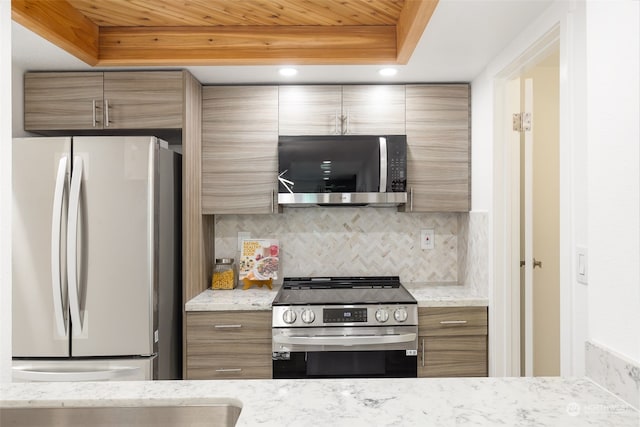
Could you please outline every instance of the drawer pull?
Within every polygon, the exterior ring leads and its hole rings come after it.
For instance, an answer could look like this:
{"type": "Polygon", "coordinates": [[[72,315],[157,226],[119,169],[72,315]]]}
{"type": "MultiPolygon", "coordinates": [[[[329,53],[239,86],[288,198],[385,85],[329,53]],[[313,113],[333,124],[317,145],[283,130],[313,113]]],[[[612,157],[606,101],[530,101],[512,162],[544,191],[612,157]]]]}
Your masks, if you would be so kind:
{"type": "Polygon", "coordinates": [[[241,372],[242,370],[242,368],[228,368],[224,369],[225,368],[221,369],[217,369],[214,371],[222,373],[233,372],[241,372]]]}
{"type": "Polygon", "coordinates": [[[467,321],[465,320],[452,320],[448,321],[440,321],[440,324],[443,325],[462,325],[467,323],[467,321]]]}
{"type": "Polygon", "coordinates": [[[219,329],[225,329],[236,328],[240,328],[243,326],[240,324],[224,324],[222,325],[214,325],[214,328],[219,329]]]}

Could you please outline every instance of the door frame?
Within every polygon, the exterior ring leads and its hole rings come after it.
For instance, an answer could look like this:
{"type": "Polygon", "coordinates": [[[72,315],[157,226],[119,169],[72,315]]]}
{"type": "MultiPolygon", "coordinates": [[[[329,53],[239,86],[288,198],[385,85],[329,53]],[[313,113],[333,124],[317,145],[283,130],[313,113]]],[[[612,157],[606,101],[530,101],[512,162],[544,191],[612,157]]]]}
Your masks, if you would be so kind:
{"type": "Polygon", "coordinates": [[[560,136],[559,140],[560,164],[560,291],[561,376],[574,375],[573,358],[574,345],[573,328],[572,284],[574,233],[572,208],[574,204],[572,154],[575,143],[571,130],[573,121],[573,105],[568,101],[575,98],[575,87],[568,78],[568,70],[575,72],[576,61],[573,55],[572,22],[570,18],[554,22],[545,33],[525,49],[512,61],[494,76],[494,103],[493,200],[489,231],[493,240],[491,269],[493,273],[493,279],[490,284],[490,303],[492,310],[490,330],[490,376],[520,376],[520,318],[520,288],[511,285],[516,277],[519,283],[520,271],[519,263],[513,263],[514,253],[519,259],[520,244],[519,227],[520,167],[513,168],[514,151],[509,143],[513,136],[511,114],[507,97],[507,84],[525,70],[538,62],[553,49],[560,49],[560,136]]]}

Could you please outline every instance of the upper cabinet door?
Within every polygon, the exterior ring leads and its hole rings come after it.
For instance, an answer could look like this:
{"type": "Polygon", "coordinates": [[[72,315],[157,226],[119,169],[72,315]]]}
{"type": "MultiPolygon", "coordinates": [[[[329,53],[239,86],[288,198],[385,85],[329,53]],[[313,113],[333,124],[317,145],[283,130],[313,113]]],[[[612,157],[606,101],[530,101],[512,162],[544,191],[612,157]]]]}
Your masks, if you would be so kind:
{"type": "Polygon", "coordinates": [[[24,79],[24,110],[24,125],[26,131],[56,130],[102,129],[103,79],[103,72],[73,73],[26,73],[24,79]]]}
{"type": "Polygon", "coordinates": [[[342,88],[338,85],[302,85],[298,86],[279,86],[279,101],[278,105],[279,111],[279,135],[327,135],[340,134],[342,127],[342,88]]]}
{"type": "Polygon", "coordinates": [[[277,212],[276,194],[277,190],[278,101],[278,86],[209,86],[203,88],[202,181],[202,214],[244,214],[277,212]]]}
{"type": "Polygon", "coordinates": [[[344,119],[342,133],[346,134],[369,135],[405,135],[405,85],[348,85],[342,87],[342,106],[344,119]]]}
{"type": "Polygon", "coordinates": [[[137,72],[108,72],[104,74],[104,129],[119,129],[168,128],[177,129],[182,128],[183,98],[183,75],[181,71],[155,71],[137,72]]]}
{"type": "Polygon", "coordinates": [[[462,212],[470,210],[470,103],[469,84],[452,84],[450,85],[407,85],[406,90],[406,126],[408,149],[407,170],[410,199],[404,210],[418,212],[462,212]]]}

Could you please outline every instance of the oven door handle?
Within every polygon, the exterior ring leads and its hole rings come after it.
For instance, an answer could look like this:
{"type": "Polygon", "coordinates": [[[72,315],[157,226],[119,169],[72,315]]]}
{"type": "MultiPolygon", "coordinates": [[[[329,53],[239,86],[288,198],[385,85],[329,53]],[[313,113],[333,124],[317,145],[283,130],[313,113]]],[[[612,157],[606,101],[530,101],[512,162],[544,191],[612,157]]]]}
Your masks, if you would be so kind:
{"type": "Polygon", "coordinates": [[[344,346],[367,345],[374,345],[413,342],[416,338],[416,333],[407,333],[405,334],[379,335],[360,335],[338,336],[297,336],[277,335],[273,336],[273,341],[278,344],[299,345],[323,345],[344,346]]]}

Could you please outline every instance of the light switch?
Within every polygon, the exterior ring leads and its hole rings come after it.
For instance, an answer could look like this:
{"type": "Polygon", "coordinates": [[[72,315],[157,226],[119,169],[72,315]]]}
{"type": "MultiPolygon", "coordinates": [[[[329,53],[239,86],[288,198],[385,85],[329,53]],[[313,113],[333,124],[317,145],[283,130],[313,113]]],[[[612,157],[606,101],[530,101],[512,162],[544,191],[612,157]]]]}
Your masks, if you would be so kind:
{"type": "Polygon", "coordinates": [[[576,261],[577,275],[577,282],[584,284],[588,284],[588,252],[586,247],[577,247],[576,250],[577,257],[576,261]]]}

